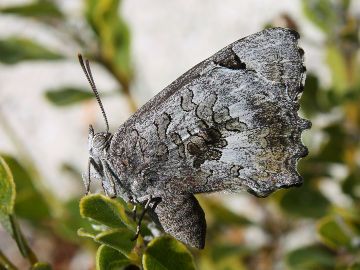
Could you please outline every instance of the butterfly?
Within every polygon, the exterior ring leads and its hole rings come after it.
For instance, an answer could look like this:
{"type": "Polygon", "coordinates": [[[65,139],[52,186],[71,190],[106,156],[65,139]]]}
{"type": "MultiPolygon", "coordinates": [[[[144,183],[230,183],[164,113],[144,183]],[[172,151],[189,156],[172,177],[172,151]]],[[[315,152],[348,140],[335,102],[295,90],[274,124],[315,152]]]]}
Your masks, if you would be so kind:
{"type": "Polygon", "coordinates": [[[229,45],[194,67],[178,78],[143,106],[118,128],[114,134],[110,133],[106,115],[95,85],[88,61],[84,62],[80,54],[79,60],[98,101],[106,123],[107,128],[105,132],[95,132],[90,124],[88,137],[90,157],[88,171],[82,178],[89,192],[90,178],[100,179],[104,190],[109,197],[119,197],[134,204],[144,204],[144,210],[139,221],[139,225],[146,210],[150,211],[166,232],[186,244],[200,249],[204,248],[206,231],[205,215],[194,194],[217,192],[223,191],[233,193],[245,190],[259,197],[265,197],[278,189],[301,185],[302,179],[297,170],[297,162],[309,152],[300,139],[303,130],[310,128],[311,122],[299,117],[298,112],[300,107],[298,100],[304,88],[305,75],[304,52],[298,45],[299,34],[293,30],[282,28],[270,28],[243,38],[229,45]]]}

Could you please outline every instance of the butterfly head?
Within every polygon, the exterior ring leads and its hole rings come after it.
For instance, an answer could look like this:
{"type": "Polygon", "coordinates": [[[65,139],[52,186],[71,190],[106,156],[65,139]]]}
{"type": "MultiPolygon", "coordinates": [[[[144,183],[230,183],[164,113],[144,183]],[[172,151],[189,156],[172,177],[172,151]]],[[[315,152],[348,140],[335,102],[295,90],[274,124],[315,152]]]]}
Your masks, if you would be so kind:
{"type": "Polygon", "coordinates": [[[97,159],[101,157],[106,154],[108,148],[109,148],[112,136],[112,134],[108,132],[101,132],[95,133],[93,128],[91,124],[89,127],[88,141],[88,145],[90,154],[93,158],[97,159]]]}

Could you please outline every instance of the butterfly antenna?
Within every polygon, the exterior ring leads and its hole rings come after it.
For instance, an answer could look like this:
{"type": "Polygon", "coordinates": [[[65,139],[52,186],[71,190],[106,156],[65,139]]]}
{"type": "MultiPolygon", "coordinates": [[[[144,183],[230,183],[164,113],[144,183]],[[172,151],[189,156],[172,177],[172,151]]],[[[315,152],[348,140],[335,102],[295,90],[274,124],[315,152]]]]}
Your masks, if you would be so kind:
{"type": "Polygon", "coordinates": [[[86,58],[85,62],[85,64],[82,56],[79,52],[78,56],[80,64],[92,89],[94,93],[98,103],[101,109],[101,111],[103,115],[104,120],[106,124],[106,131],[108,134],[109,130],[109,126],[105,111],[98,93],[92,74],[90,67],[89,61],[86,58]]]}

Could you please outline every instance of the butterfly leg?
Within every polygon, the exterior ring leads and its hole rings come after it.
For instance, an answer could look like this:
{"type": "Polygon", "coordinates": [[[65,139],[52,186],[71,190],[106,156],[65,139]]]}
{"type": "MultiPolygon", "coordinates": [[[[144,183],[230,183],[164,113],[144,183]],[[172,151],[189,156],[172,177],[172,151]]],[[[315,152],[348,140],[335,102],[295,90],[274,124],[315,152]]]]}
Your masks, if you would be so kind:
{"type": "Polygon", "coordinates": [[[82,173],[82,179],[85,186],[85,195],[88,195],[90,192],[90,185],[91,181],[90,176],[90,157],[88,163],[88,168],[87,173],[82,173]]]}
{"type": "Polygon", "coordinates": [[[142,212],[139,218],[137,227],[136,234],[131,240],[134,241],[137,239],[140,233],[140,226],[143,218],[147,210],[149,209],[150,205],[150,204],[153,200],[152,196],[150,195],[149,199],[148,199],[142,212]]]}
{"type": "Polygon", "coordinates": [[[136,221],[136,216],[137,204],[135,204],[132,210],[133,218],[134,221],[136,221]]]}
{"type": "Polygon", "coordinates": [[[87,195],[90,193],[90,189],[91,177],[90,179],[91,173],[91,166],[92,166],[100,178],[102,174],[100,169],[92,157],[90,157],[88,161],[88,167],[87,174],[83,174],[82,177],[86,190],[85,195],[87,195]]]}

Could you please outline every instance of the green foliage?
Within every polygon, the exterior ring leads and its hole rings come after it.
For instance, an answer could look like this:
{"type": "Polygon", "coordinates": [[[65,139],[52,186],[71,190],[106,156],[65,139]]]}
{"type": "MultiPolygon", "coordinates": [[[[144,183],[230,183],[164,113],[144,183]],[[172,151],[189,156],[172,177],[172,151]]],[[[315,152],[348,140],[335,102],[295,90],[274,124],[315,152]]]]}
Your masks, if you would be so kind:
{"type": "Polygon", "coordinates": [[[15,200],[15,184],[10,170],[8,166],[2,157],[0,157],[0,191],[1,195],[0,200],[0,222],[4,228],[10,235],[14,236],[11,223],[11,218],[10,218],[13,213],[14,204],[15,200]]]}
{"type": "Polygon", "coordinates": [[[243,257],[247,255],[251,254],[251,250],[248,248],[243,246],[224,244],[214,243],[211,248],[211,257],[214,262],[218,262],[222,261],[226,258],[230,257],[235,258],[243,257]]]}
{"type": "Polygon", "coordinates": [[[204,203],[205,209],[207,209],[211,216],[206,218],[210,219],[209,218],[215,223],[218,223],[219,225],[223,225],[225,224],[229,226],[231,225],[246,226],[250,225],[253,223],[251,221],[244,217],[234,213],[221,204],[215,201],[210,200],[206,200],[206,203],[204,203]]]}
{"type": "Polygon", "coordinates": [[[350,266],[347,270],[360,270],[360,263],[358,262],[356,262],[350,266]]]}
{"type": "Polygon", "coordinates": [[[50,270],[52,269],[50,265],[47,263],[41,262],[39,262],[33,265],[32,266],[30,269],[33,270],[50,270]]]}
{"type": "Polygon", "coordinates": [[[49,1],[39,1],[37,2],[31,3],[24,5],[5,7],[0,9],[0,13],[10,14],[27,17],[40,18],[46,18],[48,19],[59,18],[63,17],[63,14],[59,8],[53,3],[49,1]]]}
{"type": "MultiPolygon", "coordinates": [[[[35,255],[28,244],[23,234],[19,225],[15,214],[14,207],[16,192],[14,180],[10,169],[4,159],[0,155],[0,191],[1,195],[0,200],[0,222],[4,228],[11,236],[15,241],[23,257],[26,258],[34,265],[38,263],[35,255]]],[[[3,267],[5,269],[12,269],[14,268],[10,261],[0,252],[0,267],[3,267]]],[[[42,268],[33,268],[36,269],[44,269],[42,268]]],[[[45,269],[50,269],[49,266],[45,269]]]]}
{"type": "Polygon", "coordinates": [[[341,53],[341,52],[335,45],[331,44],[329,44],[327,50],[327,61],[332,72],[332,77],[334,89],[337,92],[341,92],[345,91],[346,88],[349,87],[348,78],[348,73],[346,60],[341,53]]]}
{"type": "Polygon", "coordinates": [[[125,229],[117,229],[113,230],[109,230],[99,234],[95,237],[95,241],[106,245],[115,249],[119,251],[126,256],[130,258],[134,258],[131,253],[135,246],[136,245],[136,241],[131,240],[135,237],[135,233],[131,230],[125,229]]]}
{"type": "Polygon", "coordinates": [[[330,204],[328,200],[319,192],[315,190],[307,183],[299,189],[292,189],[285,193],[283,197],[280,200],[280,206],[290,215],[295,215],[303,217],[319,218],[325,215],[328,208],[330,204]]]}
{"type": "Polygon", "coordinates": [[[92,238],[95,242],[103,244],[98,248],[96,260],[97,269],[116,269],[116,267],[133,264],[134,265],[142,266],[146,269],[195,269],[192,256],[183,244],[170,237],[164,237],[156,238],[147,245],[145,250],[144,235],[154,238],[150,231],[140,230],[141,234],[135,242],[133,239],[135,235],[136,227],[136,223],[127,217],[126,210],[129,208],[123,204],[118,202],[119,198],[115,199],[110,199],[102,195],[89,195],[81,199],[80,206],[80,210],[83,217],[89,218],[91,222],[96,222],[97,231],[91,232],[82,228],[78,230],[78,235],[83,237],[92,238]],[[166,254],[163,253],[166,249],[166,254]]]}
{"type": "Polygon", "coordinates": [[[31,40],[25,38],[15,37],[11,37],[9,38],[0,40],[0,62],[7,64],[14,64],[24,60],[55,60],[63,58],[63,56],[57,53],[51,51],[45,48],[39,44],[31,40]]]}
{"type": "Polygon", "coordinates": [[[53,104],[57,106],[63,106],[72,105],[93,98],[94,96],[92,93],[87,90],[71,87],[63,87],[59,89],[50,89],[45,92],[45,96],[49,102],[50,101],[53,104]]]}
{"type": "Polygon", "coordinates": [[[116,201],[102,195],[98,194],[99,195],[90,195],[83,198],[80,202],[80,211],[82,216],[86,218],[90,218],[109,227],[114,228],[134,228],[134,222],[128,218],[121,204],[116,201]]]}
{"type": "Polygon", "coordinates": [[[318,221],[317,231],[325,245],[332,249],[343,248],[350,250],[355,250],[358,248],[357,244],[353,242],[353,240],[356,234],[349,225],[342,217],[338,216],[328,216],[318,221]]]}
{"type": "Polygon", "coordinates": [[[140,255],[135,247],[138,243],[142,243],[141,235],[137,241],[132,241],[135,235],[136,225],[132,220],[128,218],[123,207],[123,205],[116,200],[110,199],[100,194],[98,195],[89,195],[83,198],[80,202],[80,211],[82,216],[90,219],[93,223],[95,220],[97,229],[93,232],[83,229],[78,229],[78,235],[80,236],[93,238],[98,243],[103,244],[98,249],[96,261],[97,269],[113,269],[119,265],[126,265],[131,264],[140,265],[140,255]],[[112,259],[109,254],[114,254],[112,259]]]}
{"type": "Polygon", "coordinates": [[[332,253],[327,249],[320,246],[314,245],[316,246],[309,246],[294,250],[287,255],[286,262],[288,266],[291,270],[329,270],[334,269],[335,263],[335,259],[332,253]]]}
{"type": "Polygon", "coordinates": [[[334,29],[339,23],[340,19],[334,8],[334,6],[330,0],[303,0],[303,5],[304,11],[308,18],[317,26],[322,30],[328,34],[331,34],[334,29]]]}
{"type": "Polygon", "coordinates": [[[17,215],[28,220],[32,222],[38,223],[38,221],[50,217],[50,212],[49,207],[45,201],[43,196],[39,191],[35,189],[32,179],[27,170],[19,163],[17,159],[9,155],[2,155],[2,156],[8,165],[13,174],[14,181],[16,186],[16,199],[15,208],[17,215]]]}
{"type": "Polygon", "coordinates": [[[344,180],[342,184],[342,188],[343,192],[349,195],[353,198],[357,200],[360,200],[360,185],[359,181],[360,177],[360,172],[358,171],[354,171],[344,180]]]}
{"type": "Polygon", "coordinates": [[[127,266],[131,264],[131,262],[128,258],[118,251],[110,247],[105,245],[101,245],[98,249],[97,251],[96,258],[96,269],[99,270],[115,270],[120,269],[125,266],[127,266]]]}
{"type": "Polygon", "coordinates": [[[118,14],[120,0],[104,0],[106,1],[88,0],[86,8],[86,15],[87,19],[98,38],[100,47],[100,52],[104,61],[104,63],[118,78],[123,87],[127,89],[131,75],[130,56],[130,33],[128,28],[124,21],[118,14]]]}
{"type": "Polygon", "coordinates": [[[160,237],[153,240],[147,247],[142,259],[144,268],[146,270],[158,269],[161,270],[188,270],[195,269],[193,258],[184,245],[172,238],[173,237],[160,237]],[[163,253],[166,251],[166,254],[163,253]]]}

